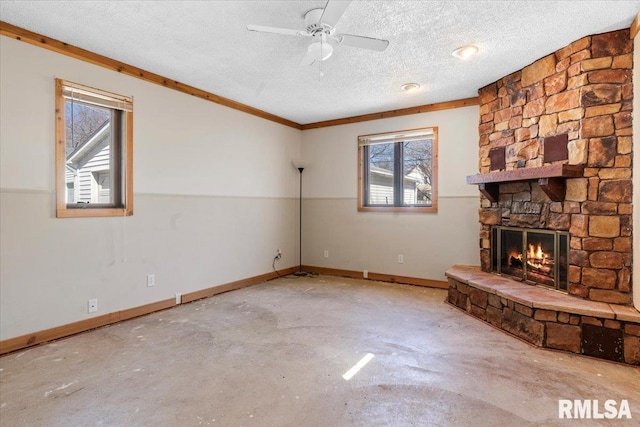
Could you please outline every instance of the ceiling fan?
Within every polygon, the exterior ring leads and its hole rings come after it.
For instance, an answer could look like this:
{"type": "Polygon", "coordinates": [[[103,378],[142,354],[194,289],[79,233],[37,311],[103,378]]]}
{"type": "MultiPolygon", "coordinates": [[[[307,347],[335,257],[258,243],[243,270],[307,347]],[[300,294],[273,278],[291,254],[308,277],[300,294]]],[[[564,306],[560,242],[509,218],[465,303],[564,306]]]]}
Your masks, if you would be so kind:
{"type": "Polygon", "coordinates": [[[305,55],[299,65],[310,65],[317,61],[321,62],[329,58],[333,52],[332,42],[342,45],[377,51],[384,51],[389,44],[388,40],[379,39],[355,35],[336,33],[336,25],[351,1],[344,1],[328,0],[324,8],[318,8],[310,10],[304,14],[305,30],[299,30],[256,25],[248,25],[247,29],[252,31],[313,38],[314,41],[308,47],[305,55]]]}

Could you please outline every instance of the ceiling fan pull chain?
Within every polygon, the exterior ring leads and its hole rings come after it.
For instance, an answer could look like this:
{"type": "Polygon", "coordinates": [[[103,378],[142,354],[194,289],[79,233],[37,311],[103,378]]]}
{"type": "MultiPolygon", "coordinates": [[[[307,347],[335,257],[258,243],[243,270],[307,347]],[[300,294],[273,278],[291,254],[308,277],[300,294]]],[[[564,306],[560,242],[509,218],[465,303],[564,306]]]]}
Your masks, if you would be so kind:
{"type": "MultiPolygon", "coordinates": [[[[321,59],[317,62],[319,62],[319,79],[320,81],[323,77],[324,75],[323,68],[323,64],[324,60],[321,56],[321,59]]],[[[325,36],[323,33],[320,38],[321,53],[322,52],[324,52],[324,48],[325,36]]]]}

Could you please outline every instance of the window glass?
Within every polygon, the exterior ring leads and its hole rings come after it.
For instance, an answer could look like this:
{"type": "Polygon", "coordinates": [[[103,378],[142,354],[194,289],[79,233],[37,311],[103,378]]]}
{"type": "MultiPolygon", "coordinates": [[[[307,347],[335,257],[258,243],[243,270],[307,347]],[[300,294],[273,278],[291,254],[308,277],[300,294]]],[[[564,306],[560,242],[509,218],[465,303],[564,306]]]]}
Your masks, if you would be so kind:
{"type": "Polygon", "coordinates": [[[110,170],[113,166],[110,155],[113,150],[113,142],[111,124],[111,110],[72,100],[66,100],[65,112],[66,130],[65,160],[67,189],[66,204],[83,203],[92,203],[115,204],[114,198],[109,190],[112,186],[110,182],[104,182],[110,179],[110,170]]]}
{"type": "Polygon", "coordinates": [[[423,205],[427,206],[431,205],[432,197],[432,139],[423,139],[421,140],[411,141],[402,143],[403,175],[403,205],[423,205]]]}
{"type": "Polygon", "coordinates": [[[369,184],[368,189],[368,205],[373,205],[394,206],[394,144],[377,144],[368,146],[368,180],[369,184]]]}

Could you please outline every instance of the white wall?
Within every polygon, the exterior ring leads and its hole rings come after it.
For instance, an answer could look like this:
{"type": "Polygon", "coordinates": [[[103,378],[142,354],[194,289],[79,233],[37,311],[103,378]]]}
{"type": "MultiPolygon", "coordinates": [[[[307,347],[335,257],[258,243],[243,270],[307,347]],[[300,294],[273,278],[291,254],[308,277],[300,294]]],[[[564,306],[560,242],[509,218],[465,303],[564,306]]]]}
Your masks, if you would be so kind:
{"type": "Polygon", "coordinates": [[[0,250],[0,341],[89,318],[87,300],[98,298],[98,315],[114,312],[268,272],[277,248],[284,252],[278,268],[298,265],[298,173],[290,162],[302,158],[309,162],[304,174],[303,264],[443,280],[444,270],[455,263],[478,264],[478,217],[479,197],[477,188],[465,184],[465,176],[477,172],[477,106],[305,131],[296,130],[5,37],[0,37],[0,250]],[[55,218],[54,149],[54,81],[56,77],[134,97],[134,216],[117,218],[55,218]],[[435,214],[358,213],[356,209],[357,179],[357,135],[429,126],[439,127],[439,211],[435,214]],[[146,274],[156,274],[156,287],[146,287],[146,274]],[[396,263],[398,253],[404,254],[405,264],[396,263]],[[325,248],[331,253],[328,259],[322,258],[325,248]]]}
{"type": "Polygon", "coordinates": [[[444,271],[453,264],[479,264],[478,224],[479,193],[477,187],[466,185],[465,177],[478,172],[478,106],[469,107],[303,131],[302,155],[308,165],[304,172],[303,237],[303,264],[314,266],[397,275],[438,280],[445,280],[444,271]],[[360,135],[426,127],[437,126],[439,131],[438,152],[438,212],[433,214],[357,212],[357,137],[360,135]],[[397,263],[397,254],[404,254],[404,264],[397,263]],[[324,258],[324,250],[329,250],[329,258],[324,258]]]}
{"type": "MultiPolygon", "coordinates": [[[[633,264],[632,279],[633,303],[636,309],[640,310],[640,38],[637,34],[634,39],[633,78],[634,85],[633,118],[633,172],[633,197],[632,201],[633,207],[633,264]]],[[[640,19],[640,14],[639,12],[636,19],[640,19]]]]}
{"type": "Polygon", "coordinates": [[[284,251],[278,268],[297,265],[298,173],[290,163],[301,156],[301,131],[293,129],[5,37],[0,38],[0,336],[2,340],[88,318],[87,300],[97,298],[100,315],[173,297],[174,293],[186,293],[273,271],[270,266],[277,249],[284,251]],[[134,217],[55,219],[54,150],[54,78],[57,77],[134,97],[134,217]],[[156,287],[146,287],[146,274],[156,274],[156,287]]]}

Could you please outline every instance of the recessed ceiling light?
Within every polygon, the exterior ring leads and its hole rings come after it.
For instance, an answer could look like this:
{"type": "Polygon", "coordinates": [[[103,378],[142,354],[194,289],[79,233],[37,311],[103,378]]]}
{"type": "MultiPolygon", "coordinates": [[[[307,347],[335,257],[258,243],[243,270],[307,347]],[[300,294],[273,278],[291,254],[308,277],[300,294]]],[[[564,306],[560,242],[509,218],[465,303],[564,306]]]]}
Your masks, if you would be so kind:
{"type": "Polygon", "coordinates": [[[409,91],[417,90],[420,86],[419,84],[415,83],[406,83],[408,84],[403,84],[401,87],[403,90],[408,92],[409,91]]]}
{"type": "Polygon", "coordinates": [[[476,46],[472,45],[466,45],[457,49],[452,52],[452,55],[460,59],[464,60],[468,59],[474,55],[478,52],[478,48],[476,46]]]}

